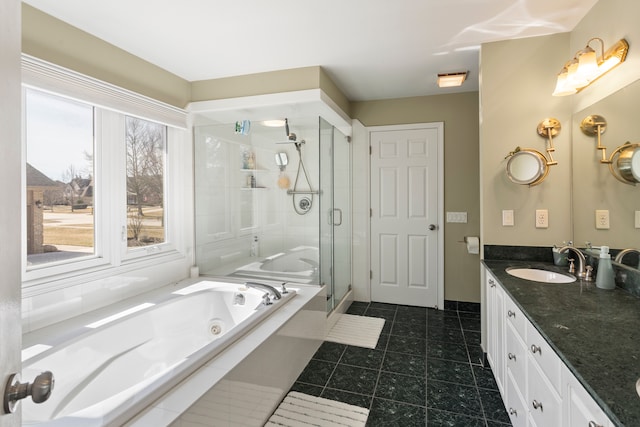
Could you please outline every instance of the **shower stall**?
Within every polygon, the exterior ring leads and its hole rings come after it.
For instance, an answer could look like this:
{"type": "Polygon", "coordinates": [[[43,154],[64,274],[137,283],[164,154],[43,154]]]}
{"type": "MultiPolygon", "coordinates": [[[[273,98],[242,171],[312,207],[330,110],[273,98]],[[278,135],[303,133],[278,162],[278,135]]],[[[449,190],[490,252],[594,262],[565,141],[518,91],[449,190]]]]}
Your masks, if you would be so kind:
{"type": "Polygon", "coordinates": [[[197,124],[194,128],[195,212],[195,259],[201,275],[218,277],[225,276],[246,280],[263,280],[327,286],[327,307],[330,312],[348,292],[351,282],[351,150],[348,137],[321,117],[312,116],[273,120],[243,120],[229,123],[197,124]]]}

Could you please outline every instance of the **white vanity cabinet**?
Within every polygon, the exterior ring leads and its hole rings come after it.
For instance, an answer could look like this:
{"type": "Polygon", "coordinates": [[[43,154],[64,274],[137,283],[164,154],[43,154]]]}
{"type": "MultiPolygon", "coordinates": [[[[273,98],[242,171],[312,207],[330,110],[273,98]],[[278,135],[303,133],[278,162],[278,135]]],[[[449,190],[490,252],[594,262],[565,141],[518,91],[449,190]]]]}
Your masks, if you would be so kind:
{"type": "Polygon", "coordinates": [[[575,377],[553,349],[537,330],[489,271],[485,270],[486,287],[485,291],[487,331],[487,359],[491,366],[512,424],[516,426],[547,427],[552,426],[575,427],[610,427],[614,426],[599,406],[575,377]]]}

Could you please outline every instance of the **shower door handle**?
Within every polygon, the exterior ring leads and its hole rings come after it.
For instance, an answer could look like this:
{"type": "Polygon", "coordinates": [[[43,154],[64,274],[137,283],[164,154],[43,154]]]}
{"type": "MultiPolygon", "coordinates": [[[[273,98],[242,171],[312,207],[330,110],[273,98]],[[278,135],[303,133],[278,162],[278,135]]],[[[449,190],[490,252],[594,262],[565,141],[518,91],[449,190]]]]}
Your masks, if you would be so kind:
{"type": "Polygon", "coordinates": [[[338,208],[334,208],[333,211],[334,212],[333,217],[333,224],[334,226],[338,226],[342,225],[342,210],[338,208]],[[336,218],[338,218],[340,219],[336,221],[336,218]]]}

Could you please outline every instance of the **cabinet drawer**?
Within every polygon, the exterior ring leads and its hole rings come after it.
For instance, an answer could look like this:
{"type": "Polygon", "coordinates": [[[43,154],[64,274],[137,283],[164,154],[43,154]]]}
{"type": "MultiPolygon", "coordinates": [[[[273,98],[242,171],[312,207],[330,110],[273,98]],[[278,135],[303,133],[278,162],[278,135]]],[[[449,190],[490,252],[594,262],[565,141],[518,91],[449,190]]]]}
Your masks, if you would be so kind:
{"type": "Polygon", "coordinates": [[[523,386],[526,384],[526,375],[527,353],[525,345],[511,324],[507,324],[506,331],[506,362],[507,370],[510,371],[516,384],[523,386]]]}
{"type": "Polygon", "coordinates": [[[561,370],[562,362],[554,351],[529,321],[526,326],[527,330],[526,336],[527,352],[529,355],[537,364],[557,393],[561,392],[560,384],[561,376],[561,370]]]}
{"type": "Polygon", "coordinates": [[[510,298],[505,298],[505,315],[509,324],[513,325],[515,329],[520,336],[523,341],[525,340],[526,329],[526,325],[528,321],[522,312],[510,298]]]}
{"type": "Polygon", "coordinates": [[[527,358],[527,391],[526,400],[528,411],[536,426],[542,427],[561,426],[562,420],[562,402],[560,397],[541,370],[539,366],[533,359],[533,355],[529,354],[527,358]]]}
{"type": "Polygon", "coordinates": [[[526,427],[527,423],[527,407],[521,392],[509,371],[508,370],[506,381],[506,393],[505,406],[513,427],[526,427]]]}

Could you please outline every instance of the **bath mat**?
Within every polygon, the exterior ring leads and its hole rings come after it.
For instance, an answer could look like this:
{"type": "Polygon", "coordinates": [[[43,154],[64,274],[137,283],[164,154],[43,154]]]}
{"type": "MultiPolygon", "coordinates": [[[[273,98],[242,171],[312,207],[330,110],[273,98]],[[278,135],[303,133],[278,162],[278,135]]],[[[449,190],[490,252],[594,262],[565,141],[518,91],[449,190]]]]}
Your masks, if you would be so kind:
{"type": "Polygon", "coordinates": [[[346,314],[342,314],[336,323],[331,329],[324,340],[344,344],[374,349],[376,346],[381,332],[385,322],[383,318],[368,317],[346,314]]]}
{"type": "Polygon", "coordinates": [[[369,412],[367,409],[347,404],[342,402],[334,401],[297,392],[289,392],[264,427],[282,426],[291,427],[314,426],[326,427],[333,426],[341,426],[356,427],[365,426],[369,412]]]}

